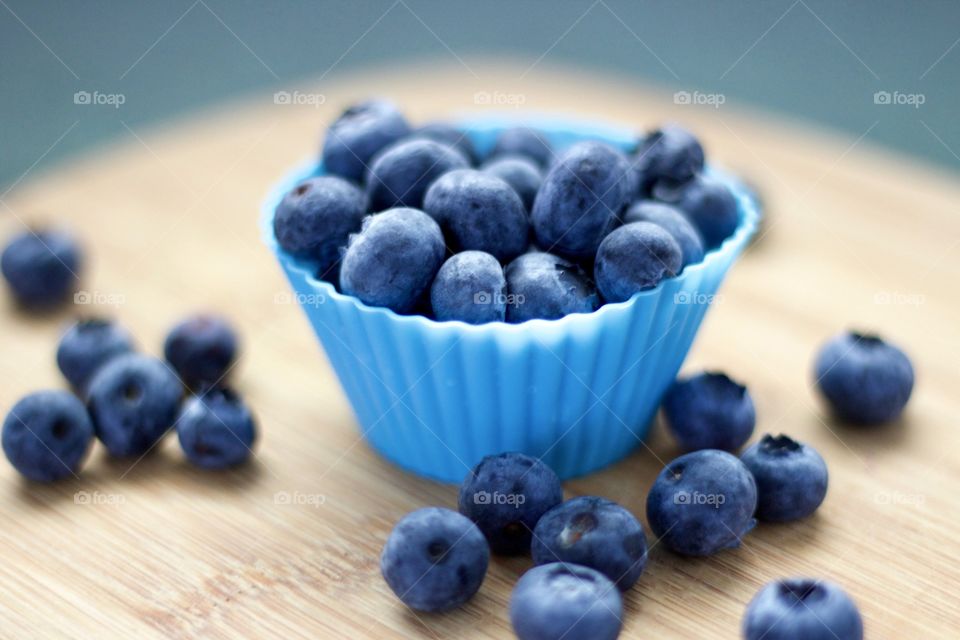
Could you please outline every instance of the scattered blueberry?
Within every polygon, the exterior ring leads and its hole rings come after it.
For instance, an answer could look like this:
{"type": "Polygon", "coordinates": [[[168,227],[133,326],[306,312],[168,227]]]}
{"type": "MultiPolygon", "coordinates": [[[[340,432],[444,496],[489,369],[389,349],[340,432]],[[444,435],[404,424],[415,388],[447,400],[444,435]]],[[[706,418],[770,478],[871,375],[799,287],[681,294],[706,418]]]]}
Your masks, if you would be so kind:
{"type": "Polygon", "coordinates": [[[523,156],[503,156],[495,158],[483,165],[482,170],[498,177],[505,181],[515,190],[522,200],[527,211],[531,211],[534,200],[542,182],[543,176],[541,171],[535,163],[523,156]]]}
{"type": "Polygon", "coordinates": [[[26,478],[38,482],[51,482],[77,473],[89,449],[94,431],[88,414],[82,402],[69,392],[57,390],[33,392],[17,402],[4,419],[2,435],[2,446],[5,454],[13,467],[26,478]]]}
{"type": "Polygon", "coordinates": [[[366,210],[366,199],[362,191],[350,182],[335,176],[321,176],[304,180],[285,195],[276,209],[274,220],[274,232],[278,242],[285,251],[319,261],[320,274],[327,273],[339,260],[339,249],[346,245],[349,235],[359,229],[366,210]]]}
{"type": "Polygon", "coordinates": [[[828,485],[828,470],[825,462],[818,452],[808,445],[797,442],[785,435],[774,436],[767,434],[760,441],[749,448],[742,454],[741,459],[753,475],[757,485],[758,501],[756,515],[758,519],[768,521],[789,521],[803,518],[813,513],[824,500],[828,485]]]}
{"type": "Polygon", "coordinates": [[[829,581],[806,578],[790,578],[769,583],[760,590],[749,604],[743,622],[743,635],[746,640],[863,640],[863,622],[857,606],[841,587],[829,581]]]}
{"type": "Polygon", "coordinates": [[[449,145],[459,150],[469,161],[471,165],[475,165],[478,160],[477,153],[469,136],[462,130],[452,125],[441,122],[431,122],[420,127],[414,131],[413,135],[449,145]]]}
{"type": "Polygon", "coordinates": [[[575,259],[592,258],[603,239],[616,223],[616,218],[629,198],[628,162],[623,154],[609,145],[588,141],[574,144],[559,156],[546,175],[534,202],[531,215],[538,242],[549,250],[575,259]]]}
{"type": "Polygon", "coordinates": [[[492,551],[497,554],[514,555],[529,552],[532,532],[543,514],[563,501],[563,494],[560,480],[551,468],[538,459],[519,453],[504,453],[485,457],[467,476],[460,488],[458,506],[460,513],[475,522],[487,539],[492,551]]]}
{"type": "Polygon", "coordinates": [[[505,320],[507,302],[505,277],[501,265],[493,255],[478,251],[465,251],[454,255],[444,262],[431,285],[430,298],[434,318],[440,321],[457,320],[472,324],[478,324],[505,320]]]}
{"type": "Polygon", "coordinates": [[[716,248],[727,238],[733,234],[739,223],[739,212],[737,202],[729,188],[722,182],[715,178],[699,175],[689,181],[680,185],[663,184],[659,183],[654,187],[653,194],[656,199],[672,204],[684,212],[701,234],[707,249],[716,248]]]}
{"type": "Polygon", "coordinates": [[[120,457],[144,454],[160,439],[175,422],[182,395],[182,385],[176,375],[160,360],[142,355],[131,353],[115,357],[98,370],[90,382],[87,394],[87,403],[96,433],[111,455],[120,457]]]}
{"type": "Polygon", "coordinates": [[[528,127],[516,127],[506,129],[499,134],[493,147],[487,159],[518,155],[528,158],[544,169],[549,167],[553,160],[553,150],[551,144],[541,132],[528,127]]]}
{"type": "Polygon", "coordinates": [[[646,540],[642,525],[629,511],[614,502],[600,497],[582,496],[565,502],[553,508],[541,517],[534,531],[531,549],[534,563],[540,565],[555,562],[569,563],[586,566],[601,572],[622,590],[627,590],[637,581],[645,568],[647,560],[646,540]]]}
{"type": "Polygon", "coordinates": [[[821,393],[826,399],[835,414],[841,419],[848,422],[871,425],[892,421],[899,417],[911,396],[914,383],[914,371],[909,359],[901,349],[886,342],[879,336],[854,332],[845,332],[833,338],[822,347],[816,359],[815,370],[816,381],[821,393]]]}
{"type": "Polygon", "coordinates": [[[757,488],[751,473],[739,459],[727,452],[707,449],[685,454],[670,462],[656,478],[647,499],[647,518],[653,533],[669,548],[679,554],[691,556],[708,556],[725,549],[739,546],[741,538],[755,526],[754,514],[757,503],[757,488]]]}
{"type": "Polygon", "coordinates": [[[622,217],[624,224],[636,222],[649,222],[660,226],[671,234],[680,247],[682,255],[682,267],[701,262],[704,256],[703,240],[699,232],[691,223],[681,211],[669,205],[650,200],[643,200],[634,202],[622,217]]]}
{"type": "Polygon", "coordinates": [[[14,297],[21,305],[33,309],[47,309],[65,301],[77,285],[82,258],[80,247],[72,235],[60,230],[29,230],[14,237],[4,249],[0,258],[0,267],[14,297]]]}
{"type": "Polygon", "coordinates": [[[238,339],[228,320],[215,315],[197,314],[184,319],[171,329],[164,342],[164,356],[186,385],[192,389],[223,383],[236,358],[238,349],[238,339]]]}
{"type": "Polygon", "coordinates": [[[563,563],[553,563],[531,568],[517,582],[510,599],[510,619],[519,640],[615,640],[619,635],[622,624],[623,607],[619,591],[607,577],[591,568],[563,563]]]}
{"type": "Polygon", "coordinates": [[[740,448],[750,437],[754,430],[756,419],[755,408],[750,394],[746,387],[737,383],[724,374],[715,372],[706,372],[687,378],[677,380],[665,394],[662,405],[668,428],[684,450],[717,449],[732,451],[740,448]]]}
{"type": "Polygon", "coordinates": [[[380,564],[382,574],[387,583],[401,601],[415,610],[429,612],[449,610],[464,604],[478,591],[485,576],[489,561],[489,547],[483,535],[473,522],[455,511],[434,507],[428,507],[411,512],[400,520],[393,529],[383,549],[380,564]]]}
{"type": "Polygon", "coordinates": [[[449,145],[422,138],[413,138],[392,145],[376,156],[368,171],[366,188],[371,211],[377,212],[396,207],[407,207],[422,208],[424,195],[431,184],[440,176],[455,169],[468,168],[469,162],[462,153],[449,145]]]}
{"type": "Polygon", "coordinates": [[[249,458],[256,435],[255,421],[249,409],[235,393],[225,388],[213,388],[187,400],[176,422],[179,442],[188,460],[199,467],[207,469],[220,469],[240,464],[249,458]]]}
{"type": "Polygon", "coordinates": [[[495,256],[498,260],[507,261],[522,253],[526,249],[529,232],[528,218],[521,199],[510,185],[493,175],[472,169],[462,169],[448,172],[434,181],[427,191],[423,201],[424,211],[436,220],[447,233],[456,249],[483,251],[495,256]]]}
{"type": "Polygon", "coordinates": [[[537,318],[546,319],[557,319],[571,313],[590,313],[599,306],[599,298],[594,284],[579,266],[560,257],[544,252],[530,252],[517,257],[505,269],[508,295],[507,322],[518,323],[537,318]]]}
{"type": "Polygon", "coordinates": [[[661,226],[647,222],[634,222],[617,228],[604,238],[598,249],[594,269],[594,276],[600,292],[606,302],[622,302],[630,299],[635,293],[655,287],[662,279],[675,276],[682,268],[682,252],[680,246],[671,234],[661,226]]]}
{"type": "Polygon", "coordinates": [[[705,160],[703,148],[695,136],[688,131],[676,125],[669,124],[650,133],[638,145],[634,162],[641,172],[641,194],[656,182],[663,181],[674,183],[686,182],[703,170],[705,160]]]}
{"type": "Polygon", "coordinates": [[[95,372],[108,361],[117,356],[134,350],[134,342],[129,333],[115,322],[101,318],[82,319],[71,325],[61,338],[57,349],[56,358],[58,367],[71,386],[77,391],[82,393],[95,372]]]}
{"type": "Polygon", "coordinates": [[[351,106],[345,110],[329,128],[325,138],[322,154],[324,169],[327,173],[339,176],[360,184],[374,156],[381,150],[409,134],[411,129],[404,117],[392,103],[382,100],[368,100],[351,106]]]}
{"type": "Polygon", "coordinates": [[[386,307],[398,313],[407,313],[414,309],[429,287],[444,259],[445,253],[444,239],[439,226],[432,218],[420,210],[408,208],[397,208],[366,218],[360,233],[352,236],[342,261],[340,279],[341,288],[344,293],[355,296],[368,305],[386,307]]]}

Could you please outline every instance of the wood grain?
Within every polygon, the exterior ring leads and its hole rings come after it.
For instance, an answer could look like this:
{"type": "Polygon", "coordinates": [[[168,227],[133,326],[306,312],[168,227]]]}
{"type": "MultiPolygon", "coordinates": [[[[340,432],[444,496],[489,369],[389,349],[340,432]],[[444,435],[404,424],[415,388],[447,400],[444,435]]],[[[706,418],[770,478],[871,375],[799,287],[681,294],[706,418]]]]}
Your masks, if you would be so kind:
{"type": "MultiPolygon", "coordinates": [[[[960,190],[955,177],[881,150],[868,141],[810,130],[725,104],[721,109],[677,107],[667,95],[615,78],[540,66],[521,80],[523,67],[471,61],[476,78],[459,66],[399,68],[300,87],[326,96],[321,108],[274,105],[271,94],[258,95],[128,137],[18,185],[4,198],[4,236],[26,221],[67,220],[85,237],[91,259],[83,287],[137,333],[145,350],[156,354],[164,332],[179,316],[201,307],[221,311],[236,319],[246,342],[235,382],[256,410],[262,430],[255,463],[230,473],[210,474],[189,468],[172,439],[141,461],[110,461],[98,447],[78,479],[47,487],[24,484],[7,465],[0,465],[0,635],[7,637],[189,637],[510,638],[506,609],[511,587],[530,560],[495,560],[480,594],[464,609],[438,617],[411,613],[393,597],[378,575],[378,553],[393,523],[409,510],[426,505],[454,506],[456,490],[403,474],[358,441],[355,420],[301,312],[284,297],[288,287],[257,236],[258,206],[267,188],[292,164],[315,153],[320,129],[345,102],[372,94],[392,96],[417,120],[486,109],[475,104],[476,92],[522,95],[525,110],[589,117],[643,128],[668,118],[682,120],[703,134],[712,158],[762,184],[770,213],[763,236],[734,267],[685,367],[719,367],[750,384],[758,404],[759,432],[784,432],[816,445],[831,466],[831,492],[819,513],[803,523],[759,526],[741,549],[703,560],[680,559],[654,544],[648,571],[626,598],[625,638],[736,638],[744,606],[762,583],[794,573],[827,577],[842,583],[861,605],[870,638],[952,637],[960,627],[957,528],[960,524],[960,493],[958,369],[960,190]],[[828,418],[811,390],[811,359],[821,340],[850,325],[874,328],[906,347],[918,368],[918,386],[905,418],[882,429],[847,429],[828,418]]],[[[0,366],[0,405],[8,407],[30,389],[62,386],[53,361],[54,341],[72,313],[93,311],[83,306],[37,321],[4,304],[0,311],[4,350],[0,366]]],[[[678,453],[658,425],[646,448],[611,469],[565,485],[567,495],[598,494],[615,499],[643,518],[645,494],[662,463],[678,453]]]]}

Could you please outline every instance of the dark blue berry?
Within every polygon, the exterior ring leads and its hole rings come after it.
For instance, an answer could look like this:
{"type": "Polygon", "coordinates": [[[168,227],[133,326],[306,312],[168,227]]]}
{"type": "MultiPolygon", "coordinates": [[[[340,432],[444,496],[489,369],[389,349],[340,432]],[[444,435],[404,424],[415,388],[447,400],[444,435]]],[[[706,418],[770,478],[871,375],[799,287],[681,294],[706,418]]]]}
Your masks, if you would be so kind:
{"type": "Polygon", "coordinates": [[[0,259],[0,269],[15,299],[23,306],[32,309],[48,309],[65,301],[76,288],[82,260],[81,249],[73,236],[64,231],[54,230],[25,231],[14,237],[5,248],[0,259]]]}
{"type": "Polygon", "coordinates": [[[402,602],[415,610],[429,612],[449,610],[464,604],[479,590],[486,573],[489,561],[489,547],[483,535],[473,522],[455,511],[434,507],[428,507],[411,512],[399,521],[392,531],[383,549],[380,564],[382,574],[388,585],[402,602]]]}
{"type": "Polygon", "coordinates": [[[435,319],[440,321],[457,320],[472,324],[478,324],[505,320],[507,302],[506,291],[506,282],[501,265],[493,255],[478,251],[466,251],[451,256],[440,268],[431,286],[430,295],[432,311],[435,319]]]}
{"type": "Polygon", "coordinates": [[[113,321],[102,318],[89,318],[79,320],[68,328],[61,338],[57,348],[56,357],[58,368],[76,392],[82,393],[95,372],[108,361],[116,356],[135,350],[134,342],[128,331],[113,321]]]}
{"type": "Polygon", "coordinates": [[[199,314],[186,318],[173,327],[166,337],[164,345],[164,356],[186,385],[192,389],[199,389],[224,382],[237,356],[238,348],[238,340],[235,331],[226,319],[215,315],[199,314]]]}
{"type": "Polygon", "coordinates": [[[616,586],[603,574],[587,567],[563,563],[553,563],[531,568],[517,582],[510,599],[510,616],[512,625],[519,640],[613,640],[619,636],[623,614],[622,599],[616,586]]]}
{"type": "Polygon", "coordinates": [[[462,153],[449,145],[422,138],[413,138],[393,144],[375,157],[367,175],[366,189],[371,211],[377,212],[396,207],[422,208],[424,195],[431,184],[442,175],[455,169],[468,168],[469,162],[462,153]]]}
{"type": "Polygon", "coordinates": [[[343,177],[356,183],[361,182],[373,158],[378,152],[409,134],[411,129],[404,117],[392,103],[382,100],[369,100],[354,105],[345,110],[329,128],[325,136],[322,157],[325,172],[343,177]]]}
{"type": "Polygon", "coordinates": [[[221,469],[239,464],[249,459],[256,435],[255,421],[249,409],[235,393],[225,388],[215,388],[186,400],[176,423],[179,442],[188,460],[199,467],[207,469],[221,469]]]}
{"type": "Polygon", "coordinates": [[[681,185],[664,184],[658,183],[654,188],[653,194],[656,199],[672,204],[684,212],[700,233],[708,250],[716,248],[727,238],[733,234],[739,223],[739,214],[737,202],[727,185],[715,178],[699,175],[681,185]]]}
{"type": "Polygon", "coordinates": [[[550,251],[575,259],[592,259],[601,241],[617,223],[617,217],[629,198],[628,162],[621,152],[603,143],[588,141],[574,144],[558,157],[544,178],[533,205],[531,216],[538,243],[550,251]]]}
{"type": "Polygon", "coordinates": [[[750,394],[746,387],[737,383],[724,374],[716,372],[704,372],[688,378],[677,380],[665,394],[662,406],[667,426],[682,448],[687,451],[706,449],[737,450],[749,439],[754,430],[756,419],[755,408],[750,394]]]}
{"type": "Polygon", "coordinates": [[[533,319],[557,319],[572,313],[590,313],[599,306],[599,298],[593,282],[579,266],[558,256],[542,252],[530,252],[517,257],[505,269],[508,295],[507,322],[518,323],[533,319]]]}
{"type": "Polygon", "coordinates": [[[111,455],[119,457],[145,454],[160,439],[175,422],[182,395],[182,385],[176,375],[161,360],[133,353],[118,356],[103,366],[90,381],[87,396],[87,404],[97,437],[101,440],[111,455]]]}
{"type": "Polygon", "coordinates": [[[445,248],[443,236],[439,226],[432,218],[420,210],[408,208],[398,208],[365,218],[360,234],[352,235],[342,262],[340,277],[341,290],[348,295],[355,296],[368,305],[387,307],[399,313],[407,313],[416,308],[444,260],[445,248]]]}
{"type": "Polygon", "coordinates": [[[57,390],[34,392],[19,400],[8,413],[3,423],[2,446],[5,454],[13,467],[26,478],[38,482],[51,482],[74,474],[79,470],[93,439],[94,430],[89,416],[82,402],[69,392],[57,390]]]}
{"type": "Polygon", "coordinates": [[[701,262],[704,256],[703,240],[699,232],[679,209],[669,205],[650,200],[642,200],[634,203],[622,217],[624,224],[636,222],[649,222],[660,226],[671,234],[680,247],[682,255],[682,267],[701,262]]]}
{"type": "Polygon", "coordinates": [[[550,509],[561,503],[563,496],[560,480],[551,468],[538,459],[518,453],[505,453],[485,457],[467,476],[460,488],[458,504],[460,513],[475,522],[487,539],[492,551],[497,554],[514,555],[529,552],[532,533],[541,516],[550,509]]]}
{"type": "Polygon", "coordinates": [[[320,274],[328,273],[340,259],[340,248],[346,245],[349,235],[359,230],[362,220],[366,213],[366,199],[362,191],[350,182],[336,176],[322,176],[308,179],[297,185],[285,195],[276,209],[273,225],[277,241],[284,250],[293,254],[316,260],[320,274]]]}
{"type": "Polygon", "coordinates": [[[452,125],[441,122],[431,122],[418,128],[413,132],[413,136],[425,138],[449,145],[459,150],[469,161],[471,165],[475,165],[478,160],[477,153],[469,136],[462,130],[452,125]]]}
{"type": "Polygon", "coordinates": [[[660,129],[650,133],[638,145],[634,161],[639,170],[641,194],[658,181],[665,181],[675,183],[686,182],[703,170],[705,158],[703,148],[695,136],[684,128],[669,123],[660,129]]]}
{"type": "Polygon", "coordinates": [[[686,454],[670,462],[656,478],[647,499],[647,518],[653,533],[670,549],[679,554],[691,556],[708,556],[725,549],[739,546],[741,540],[755,525],[754,514],[757,503],[757,488],[751,473],[739,459],[727,452],[707,449],[686,454]]]}
{"type": "Polygon", "coordinates": [[[542,172],[534,162],[523,156],[504,156],[495,158],[483,165],[482,170],[498,177],[505,181],[515,190],[522,200],[527,211],[531,210],[535,198],[543,179],[542,172]]]}
{"type": "Polygon", "coordinates": [[[424,198],[424,211],[436,220],[447,233],[455,249],[464,251],[471,250],[483,251],[495,256],[499,261],[508,261],[526,250],[529,232],[527,214],[519,196],[506,182],[492,175],[472,169],[450,171],[437,179],[428,189],[424,198]]]}
{"type": "Polygon", "coordinates": [[[818,452],[808,445],[797,442],[784,435],[773,436],[768,434],[742,454],[741,459],[753,475],[757,485],[758,499],[756,518],[767,521],[789,521],[803,518],[813,513],[824,500],[828,485],[828,470],[825,462],[818,452]]]}
{"type": "Polygon", "coordinates": [[[534,531],[531,549],[534,563],[540,565],[555,562],[570,563],[590,567],[602,573],[622,590],[627,590],[638,580],[645,568],[647,560],[646,539],[642,525],[629,511],[614,502],[600,497],[582,496],[565,502],[555,507],[542,516],[534,531]]]}
{"type": "Polygon", "coordinates": [[[841,587],[829,581],[806,578],[790,578],[769,583],[760,590],[749,604],[743,622],[743,637],[747,640],[863,640],[863,622],[857,606],[841,587]]]}
{"type": "Polygon", "coordinates": [[[914,383],[914,371],[909,359],[901,349],[886,342],[879,336],[854,332],[847,332],[834,337],[822,347],[816,359],[815,370],[816,381],[820,391],[837,417],[847,422],[870,425],[893,421],[900,416],[911,395],[914,383]]]}
{"type": "Polygon", "coordinates": [[[594,276],[600,293],[606,302],[622,302],[630,299],[634,294],[657,286],[662,279],[675,276],[682,269],[682,252],[680,246],[671,234],[661,226],[648,222],[634,222],[615,229],[600,243],[594,266],[594,276]]]}
{"type": "Polygon", "coordinates": [[[542,133],[534,129],[526,127],[515,127],[506,129],[499,134],[487,159],[518,155],[528,158],[542,168],[546,168],[550,166],[553,160],[553,147],[542,133]]]}

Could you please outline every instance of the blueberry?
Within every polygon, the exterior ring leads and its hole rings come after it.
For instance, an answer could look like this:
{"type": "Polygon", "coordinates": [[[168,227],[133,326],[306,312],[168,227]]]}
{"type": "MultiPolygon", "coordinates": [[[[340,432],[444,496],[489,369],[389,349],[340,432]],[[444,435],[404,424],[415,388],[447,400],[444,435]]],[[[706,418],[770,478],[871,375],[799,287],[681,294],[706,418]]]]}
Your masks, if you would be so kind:
{"type": "Polygon", "coordinates": [[[590,313],[599,306],[599,298],[593,282],[579,266],[555,255],[543,252],[530,252],[517,257],[505,269],[509,302],[507,309],[507,322],[518,323],[537,318],[548,319],[557,319],[572,313],[590,313]]]}
{"type": "Polygon", "coordinates": [[[706,250],[716,248],[727,238],[733,234],[739,223],[739,214],[737,202],[729,188],[723,183],[715,178],[698,175],[689,181],[680,185],[662,184],[658,183],[654,188],[653,194],[656,199],[672,204],[684,212],[701,234],[706,250]]]}
{"type": "Polygon", "coordinates": [[[808,445],[797,442],[785,435],[774,436],[767,434],[760,441],[749,448],[742,454],[741,459],[753,475],[757,485],[758,499],[756,518],[767,521],[789,521],[803,518],[813,513],[824,500],[828,485],[828,470],[825,462],[818,452],[808,445]]]}
{"type": "Polygon", "coordinates": [[[740,448],[750,437],[754,429],[756,420],[755,408],[750,394],[746,387],[737,383],[724,374],[715,372],[705,372],[688,378],[677,380],[665,394],[662,405],[667,425],[670,431],[684,450],[717,449],[732,451],[740,448]]]}
{"type": "Polygon", "coordinates": [[[629,198],[628,162],[622,153],[606,144],[588,141],[574,144],[558,157],[544,178],[531,212],[532,221],[538,242],[549,250],[574,259],[592,258],[605,235],[616,225],[616,218],[629,198]]]}
{"type": "Polygon", "coordinates": [[[504,156],[495,158],[483,165],[482,170],[498,177],[505,181],[515,190],[522,200],[527,211],[531,210],[535,198],[543,179],[542,172],[535,163],[523,156],[504,156]]]}
{"type": "Polygon", "coordinates": [[[114,357],[96,373],[88,385],[87,403],[96,433],[111,455],[119,457],[145,454],[160,439],[175,422],[182,395],[182,386],[176,375],[159,359],[132,353],[114,357]]]}
{"type": "Polygon", "coordinates": [[[615,229],[600,243],[594,267],[594,274],[598,289],[606,302],[622,302],[630,299],[634,294],[657,286],[662,279],[675,276],[682,269],[682,252],[680,246],[671,234],[661,226],[648,222],[634,222],[615,229]]]}
{"type": "Polygon", "coordinates": [[[51,482],[74,474],[79,470],[92,441],[94,430],[89,416],[82,402],[69,392],[57,390],[49,390],[30,393],[15,404],[4,420],[2,434],[2,446],[5,454],[13,467],[26,478],[38,482],[51,482]]]}
{"type": "Polygon", "coordinates": [[[108,361],[117,356],[134,350],[134,341],[126,330],[113,321],[101,318],[80,319],[68,328],[61,338],[56,353],[57,365],[64,376],[75,390],[82,393],[95,372],[108,361]]]}
{"type": "Polygon", "coordinates": [[[861,640],[863,636],[863,622],[856,605],[841,587],[828,581],[805,578],[790,578],[769,583],[760,590],[749,604],[743,622],[743,637],[748,640],[861,640]]]}
{"type": "Polygon", "coordinates": [[[485,251],[502,261],[510,260],[525,250],[529,234],[528,218],[521,199],[509,184],[497,177],[474,169],[463,169],[449,172],[439,178],[429,187],[424,198],[424,211],[432,217],[442,226],[457,249],[485,251]]]}
{"type": "Polygon", "coordinates": [[[192,397],[186,401],[176,422],[179,442],[188,460],[199,467],[207,469],[220,469],[240,464],[249,458],[256,435],[255,421],[249,409],[235,393],[225,388],[208,389],[200,395],[192,397]]]}
{"type": "Polygon", "coordinates": [[[164,356],[186,385],[192,389],[198,389],[223,382],[232,367],[238,353],[238,340],[235,332],[227,320],[219,316],[206,314],[198,314],[186,318],[173,327],[168,334],[164,343],[164,356]]]}
{"type": "Polygon", "coordinates": [[[494,553],[508,555],[526,553],[530,548],[532,531],[543,514],[563,501],[563,494],[560,480],[551,468],[538,459],[519,453],[504,453],[485,457],[467,476],[460,488],[458,504],[461,513],[476,523],[487,539],[494,553]]]}
{"type": "Polygon", "coordinates": [[[705,160],[703,148],[695,136],[684,128],[669,123],[660,129],[650,133],[639,143],[634,161],[641,176],[641,193],[658,181],[665,181],[675,183],[686,182],[703,170],[705,160]]]}
{"type": "Polygon", "coordinates": [[[601,573],[587,567],[561,563],[553,563],[531,568],[517,582],[510,599],[510,619],[519,640],[614,640],[620,633],[623,611],[621,595],[614,584],[601,573]]]}
{"type": "Polygon", "coordinates": [[[357,183],[362,180],[369,164],[378,152],[409,134],[411,128],[394,104],[383,100],[369,100],[354,105],[345,110],[329,128],[326,134],[322,154],[324,169],[327,173],[340,176],[357,183]]]}
{"type": "Polygon", "coordinates": [[[443,262],[445,251],[444,239],[439,226],[432,218],[420,210],[408,208],[398,208],[365,218],[360,234],[352,235],[341,265],[340,284],[343,292],[356,297],[368,305],[388,307],[398,313],[406,313],[415,309],[443,262]]]}
{"type": "Polygon", "coordinates": [[[366,188],[371,211],[377,212],[396,207],[422,208],[424,195],[431,184],[440,176],[455,169],[468,168],[469,162],[462,153],[448,145],[421,138],[413,138],[392,145],[376,156],[368,172],[366,188]]]}
{"type": "Polygon", "coordinates": [[[592,568],[602,573],[624,591],[636,583],[645,568],[647,560],[646,540],[642,525],[629,511],[614,502],[600,497],[582,496],[565,502],[555,507],[542,516],[534,531],[531,550],[534,563],[540,565],[555,562],[571,563],[592,568]]]}
{"type": "Polygon", "coordinates": [[[472,324],[478,324],[505,320],[507,300],[506,295],[506,282],[501,265],[493,255],[478,251],[466,251],[454,255],[445,261],[431,285],[430,296],[434,318],[441,321],[457,320],[472,324]]]}
{"type": "Polygon", "coordinates": [[[739,459],[727,452],[707,449],[685,454],[670,462],[658,475],[647,497],[647,518],[653,533],[669,548],[679,554],[690,556],[708,556],[725,549],[739,546],[741,538],[755,526],[754,516],[757,503],[757,488],[751,473],[739,459]]]}
{"type": "Polygon", "coordinates": [[[386,582],[402,602],[416,610],[429,612],[449,610],[464,604],[478,591],[485,576],[489,561],[489,547],[483,535],[473,522],[455,511],[434,507],[428,507],[411,512],[397,523],[384,546],[380,562],[381,571],[386,582]]]}
{"type": "Polygon", "coordinates": [[[541,132],[528,127],[515,127],[506,129],[500,133],[496,140],[493,148],[489,154],[487,159],[518,155],[528,158],[542,168],[549,167],[553,160],[553,150],[551,144],[541,132]]]}
{"type": "Polygon", "coordinates": [[[430,139],[456,148],[467,158],[471,165],[475,165],[478,160],[477,153],[469,136],[462,130],[452,125],[441,122],[431,122],[418,128],[413,132],[413,136],[430,139]]]}
{"type": "Polygon", "coordinates": [[[699,232],[681,211],[669,205],[650,200],[642,200],[634,203],[622,217],[624,223],[643,222],[649,222],[657,225],[668,231],[680,247],[682,255],[682,267],[701,262],[704,256],[703,240],[699,232]]]}
{"type": "Polygon", "coordinates": [[[23,306],[32,309],[47,309],[64,302],[76,287],[82,259],[80,247],[73,236],[64,231],[54,230],[31,230],[15,236],[4,249],[0,258],[0,269],[15,299],[23,306]]]}
{"type": "Polygon", "coordinates": [[[815,370],[816,381],[821,394],[825,397],[833,411],[840,419],[848,422],[869,425],[893,421],[901,414],[911,395],[914,383],[914,371],[909,359],[901,349],[886,342],[879,336],[854,332],[847,332],[834,337],[822,347],[816,359],[815,370]]]}
{"type": "Polygon", "coordinates": [[[274,219],[274,232],[280,246],[287,252],[319,261],[319,273],[328,273],[339,260],[339,249],[346,245],[349,235],[359,229],[366,210],[366,199],[362,191],[346,180],[333,176],[322,176],[304,180],[288,192],[277,206],[274,219]]]}

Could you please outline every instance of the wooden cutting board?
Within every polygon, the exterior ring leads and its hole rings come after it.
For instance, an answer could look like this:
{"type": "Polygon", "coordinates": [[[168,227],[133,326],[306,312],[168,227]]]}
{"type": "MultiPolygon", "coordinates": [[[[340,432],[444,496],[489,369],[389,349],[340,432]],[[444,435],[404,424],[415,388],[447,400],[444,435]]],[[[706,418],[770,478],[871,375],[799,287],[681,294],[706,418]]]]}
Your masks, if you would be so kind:
{"type": "MultiPolygon", "coordinates": [[[[770,214],[761,238],[736,265],[701,331],[685,368],[722,368],[749,384],[758,406],[758,432],[784,432],[814,445],[829,462],[832,487],[818,514],[802,523],[758,526],[741,549],[707,559],[681,559],[653,541],[648,571],[626,597],[624,638],[737,638],[744,606],[761,585],[778,577],[799,574],[836,579],[858,600],[870,638],[953,637],[960,625],[957,596],[960,585],[960,479],[958,281],[960,274],[960,189],[954,176],[873,146],[866,121],[860,138],[824,133],[742,109],[729,100],[718,109],[675,105],[671,96],[624,79],[542,66],[522,77],[525,67],[472,60],[469,73],[461,65],[401,67],[307,84],[298,90],[324,96],[322,106],[277,104],[269,92],[149,129],[128,124],[130,133],[117,142],[44,173],[32,172],[3,198],[3,236],[30,222],[67,221],[83,236],[91,259],[82,285],[92,302],[37,320],[4,303],[0,310],[0,404],[5,410],[31,389],[63,386],[52,357],[59,331],[74,313],[114,314],[137,334],[145,351],[157,354],[166,328],[187,312],[211,308],[233,317],[244,337],[244,356],[234,379],[257,413],[262,431],[254,462],[236,471],[209,474],[186,465],[173,438],[142,460],[111,461],[98,446],[79,478],[48,487],[23,483],[8,465],[0,463],[0,635],[7,637],[181,637],[510,638],[507,608],[511,587],[530,564],[527,558],[495,559],[480,593],[464,609],[445,615],[414,614],[396,600],[379,576],[378,555],[391,526],[406,512],[425,505],[455,506],[455,489],[406,474],[378,457],[361,441],[349,407],[302,313],[291,303],[280,270],[258,239],[257,210],[268,187],[291,165],[316,153],[320,130],[346,102],[371,95],[391,96],[416,120],[495,109],[553,113],[604,120],[642,129],[666,119],[682,120],[703,136],[711,158],[760,184],[770,214]],[[905,347],[919,372],[916,393],[903,420],[880,429],[850,429],[828,418],[811,388],[811,362],[818,344],[847,326],[873,328],[905,347]]],[[[644,520],[645,496],[663,460],[679,453],[658,424],[646,448],[611,469],[564,485],[567,495],[598,494],[619,501],[644,520]]]]}

